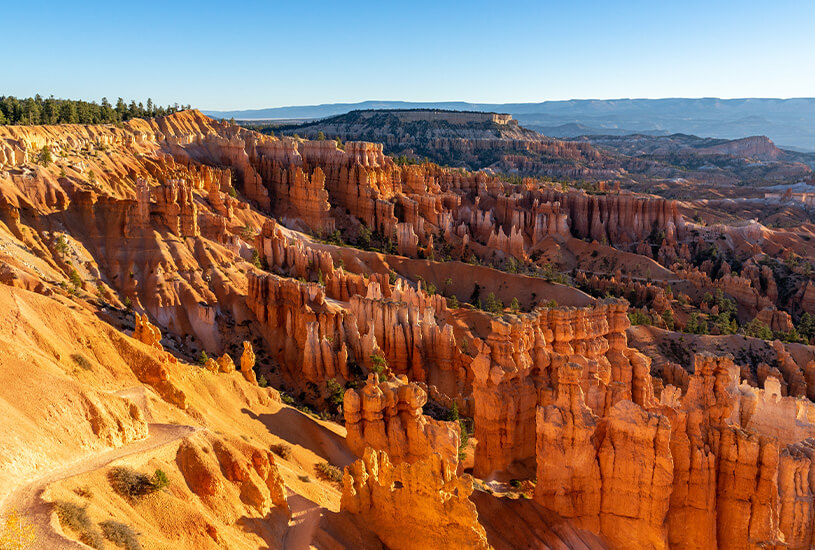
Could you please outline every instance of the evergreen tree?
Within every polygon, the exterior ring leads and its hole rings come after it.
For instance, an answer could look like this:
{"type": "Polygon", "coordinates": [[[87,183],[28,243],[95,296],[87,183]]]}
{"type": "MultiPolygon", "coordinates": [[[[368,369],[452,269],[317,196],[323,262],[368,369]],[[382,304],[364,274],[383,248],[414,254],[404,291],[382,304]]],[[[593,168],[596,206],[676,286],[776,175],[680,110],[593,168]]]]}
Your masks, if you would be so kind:
{"type": "Polygon", "coordinates": [[[125,103],[123,99],[119,96],[115,109],[119,116],[119,120],[125,121],[127,117],[127,108],[125,103]]]}
{"type": "Polygon", "coordinates": [[[74,124],[79,121],[77,112],[76,103],[72,102],[63,103],[60,109],[60,118],[61,122],[70,124],[74,124]]]}

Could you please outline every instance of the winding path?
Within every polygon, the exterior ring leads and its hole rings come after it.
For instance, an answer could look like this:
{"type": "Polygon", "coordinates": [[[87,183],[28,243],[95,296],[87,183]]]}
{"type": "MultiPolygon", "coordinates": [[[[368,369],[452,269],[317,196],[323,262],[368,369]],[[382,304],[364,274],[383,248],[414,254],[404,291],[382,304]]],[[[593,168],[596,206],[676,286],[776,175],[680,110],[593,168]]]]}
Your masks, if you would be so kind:
{"type": "Polygon", "coordinates": [[[193,426],[169,424],[151,423],[148,426],[148,437],[121,447],[89,455],[55,470],[51,470],[16,487],[0,504],[0,517],[15,509],[37,528],[37,548],[58,549],[88,549],[86,545],[70,539],[53,529],[51,523],[51,506],[40,497],[49,485],[62,480],[104,468],[114,461],[123,458],[150,451],[186,437],[200,429],[193,426]]]}

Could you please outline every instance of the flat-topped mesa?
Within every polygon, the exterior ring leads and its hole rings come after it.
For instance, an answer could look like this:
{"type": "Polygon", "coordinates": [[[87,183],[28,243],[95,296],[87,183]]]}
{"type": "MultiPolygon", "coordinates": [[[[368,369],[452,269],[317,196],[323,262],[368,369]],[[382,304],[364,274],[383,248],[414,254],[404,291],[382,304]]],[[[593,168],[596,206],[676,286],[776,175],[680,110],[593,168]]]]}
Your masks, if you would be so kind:
{"type": "Polygon", "coordinates": [[[489,549],[484,528],[479,524],[476,506],[468,499],[474,489],[470,475],[457,476],[453,465],[435,453],[420,461],[409,463],[392,464],[386,452],[368,448],[361,459],[345,468],[340,510],[360,516],[365,525],[377,534],[387,547],[397,550],[406,550],[449,547],[460,548],[489,549]]]}
{"type": "Polygon", "coordinates": [[[422,414],[422,408],[427,401],[427,393],[414,383],[410,383],[404,375],[379,383],[376,374],[371,373],[364,387],[359,390],[348,389],[344,395],[343,409],[346,425],[348,446],[358,456],[363,456],[366,447],[385,451],[394,463],[423,461],[433,453],[438,453],[445,460],[454,464],[458,463],[458,449],[460,438],[460,429],[457,423],[437,421],[422,414]]]}
{"type": "Polygon", "coordinates": [[[465,125],[473,123],[483,123],[488,122],[505,125],[513,121],[511,114],[504,113],[463,111],[453,111],[433,109],[379,109],[357,111],[353,113],[365,119],[384,114],[389,114],[404,122],[412,122],[421,121],[436,122],[440,121],[455,125],[465,125]]]}

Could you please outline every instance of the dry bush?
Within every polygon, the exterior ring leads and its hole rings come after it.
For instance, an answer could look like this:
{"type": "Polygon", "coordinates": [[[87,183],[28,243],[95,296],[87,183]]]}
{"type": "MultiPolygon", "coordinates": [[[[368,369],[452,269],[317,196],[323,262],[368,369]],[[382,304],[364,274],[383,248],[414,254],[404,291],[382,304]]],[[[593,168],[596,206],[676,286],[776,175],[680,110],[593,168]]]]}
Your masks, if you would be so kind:
{"type": "Polygon", "coordinates": [[[93,523],[87,513],[87,507],[66,501],[56,501],[54,505],[56,512],[62,526],[66,527],[79,534],[79,540],[90,547],[100,550],[104,549],[104,543],[101,535],[96,529],[93,523]]]}
{"type": "Polygon", "coordinates": [[[315,464],[315,470],[318,476],[322,479],[333,482],[338,483],[342,482],[343,473],[339,468],[326,462],[315,464]]]}
{"type": "Polygon", "coordinates": [[[80,367],[85,370],[92,370],[92,365],[88,359],[81,354],[75,353],[70,356],[74,363],[80,367]]]}
{"type": "Polygon", "coordinates": [[[112,520],[108,520],[100,523],[104,537],[118,546],[131,550],[143,550],[138,538],[138,534],[129,525],[112,520]]]}
{"type": "Polygon", "coordinates": [[[166,474],[162,470],[157,469],[152,477],[127,467],[114,467],[108,474],[109,481],[114,490],[123,496],[136,500],[142,497],[163,489],[169,485],[169,480],[166,474]]]}
{"type": "Polygon", "coordinates": [[[269,447],[271,451],[285,460],[288,460],[291,456],[291,446],[283,443],[278,444],[274,444],[269,447]]]}

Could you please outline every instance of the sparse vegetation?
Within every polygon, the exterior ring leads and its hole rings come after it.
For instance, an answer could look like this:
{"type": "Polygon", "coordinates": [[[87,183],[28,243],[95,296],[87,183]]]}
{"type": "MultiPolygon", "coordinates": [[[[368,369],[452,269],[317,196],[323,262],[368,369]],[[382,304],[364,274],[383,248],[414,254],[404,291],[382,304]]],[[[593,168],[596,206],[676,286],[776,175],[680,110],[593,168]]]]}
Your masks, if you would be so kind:
{"type": "Polygon", "coordinates": [[[491,291],[487,296],[485,304],[483,309],[488,312],[493,313],[501,313],[504,308],[503,304],[500,299],[496,298],[495,294],[491,291]]]}
{"type": "Polygon", "coordinates": [[[156,469],[152,477],[127,467],[113,467],[108,474],[109,481],[113,489],[118,493],[133,500],[137,500],[143,497],[166,488],[170,482],[168,476],[160,469],[156,469]]]}
{"type": "Polygon", "coordinates": [[[387,380],[384,372],[387,366],[387,362],[385,358],[377,354],[373,354],[370,356],[372,363],[371,371],[377,374],[380,382],[387,380]]]}
{"type": "Polygon", "coordinates": [[[100,550],[104,549],[104,542],[102,536],[95,527],[87,512],[87,507],[83,506],[67,501],[58,501],[53,504],[61,525],[77,533],[81,542],[93,548],[100,550]]]}
{"type": "Polygon", "coordinates": [[[64,234],[59,234],[57,238],[54,245],[55,249],[60,256],[64,258],[67,253],[69,249],[67,241],[64,234]]]}
{"type": "Polygon", "coordinates": [[[632,325],[644,325],[649,326],[653,324],[652,320],[644,311],[637,309],[629,311],[628,316],[629,320],[632,325]]]}
{"type": "Polygon", "coordinates": [[[343,475],[342,471],[337,467],[326,462],[322,462],[315,465],[315,469],[317,476],[324,480],[336,483],[341,483],[343,475]]]}
{"type": "Polygon", "coordinates": [[[285,460],[288,460],[291,456],[291,446],[287,444],[283,443],[273,444],[269,447],[271,451],[285,460]]]}
{"type": "Polygon", "coordinates": [[[104,537],[118,546],[130,550],[141,550],[142,547],[138,539],[138,534],[129,526],[123,523],[111,520],[107,520],[99,523],[104,537]]]}
{"type": "Polygon", "coordinates": [[[92,370],[92,365],[89,360],[82,355],[77,353],[75,353],[70,356],[74,363],[81,368],[85,370],[92,370]]]}
{"type": "Polygon", "coordinates": [[[209,357],[205,350],[202,350],[199,355],[196,361],[199,366],[204,367],[209,359],[209,357]]]}
{"type": "Polygon", "coordinates": [[[470,437],[473,435],[472,420],[461,418],[459,418],[460,431],[461,437],[458,452],[458,457],[461,462],[466,458],[466,449],[468,445],[470,437]]]}
{"type": "Polygon", "coordinates": [[[76,269],[72,268],[69,274],[69,280],[71,284],[72,289],[75,294],[78,290],[82,285],[82,280],[79,274],[76,269]]]}
{"type": "Polygon", "coordinates": [[[337,411],[342,407],[344,395],[345,390],[342,385],[338,383],[335,379],[329,379],[326,383],[327,389],[329,396],[328,400],[334,410],[337,411]]]}
{"type": "Polygon", "coordinates": [[[251,262],[257,269],[266,269],[265,260],[260,255],[258,251],[255,248],[252,252],[251,262]]]}
{"type": "Polygon", "coordinates": [[[48,167],[52,161],[52,157],[50,149],[47,145],[43,145],[39,152],[37,156],[37,163],[44,167],[48,167]]]}

